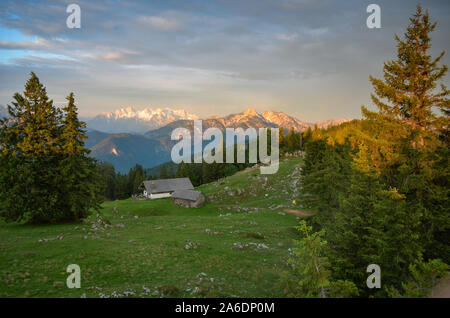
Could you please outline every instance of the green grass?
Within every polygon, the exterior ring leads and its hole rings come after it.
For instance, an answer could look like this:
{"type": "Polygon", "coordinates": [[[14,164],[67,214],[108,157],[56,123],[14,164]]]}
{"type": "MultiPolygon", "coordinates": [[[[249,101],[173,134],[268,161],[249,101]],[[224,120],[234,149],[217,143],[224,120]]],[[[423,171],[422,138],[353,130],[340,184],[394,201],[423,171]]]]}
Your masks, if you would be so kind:
{"type": "Polygon", "coordinates": [[[296,158],[281,163],[279,172],[273,175],[261,175],[258,169],[251,169],[198,188],[211,200],[201,209],[188,209],[174,205],[170,199],[143,201],[124,200],[104,203],[100,214],[91,216],[82,223],[72,224],[34,226],[0,223],[0,297],[79,297],[84,294],[88,297],[112,296],[159,297],[283,297],[283,287],[280,283],[280,274],[288,268],[286,263],[297,234],[293,228],[298,222],[296,216],[281,211],[294,208],[292,200],[296,195],[294,181],[299,173],[300,159],[296,158]],[[66,269],[69,264],[78,264],[81,269],[81,289],[66,288],[66,269]]]}

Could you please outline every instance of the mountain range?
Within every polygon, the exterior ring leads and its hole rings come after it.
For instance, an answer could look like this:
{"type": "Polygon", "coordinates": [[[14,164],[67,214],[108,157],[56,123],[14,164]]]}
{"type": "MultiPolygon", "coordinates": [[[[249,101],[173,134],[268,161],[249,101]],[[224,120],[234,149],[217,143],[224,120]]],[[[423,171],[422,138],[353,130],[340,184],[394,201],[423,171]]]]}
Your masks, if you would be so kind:
{"type": "Polygon", "coordinates": [[[134,165],[139,164],[146,168],[155,166],[161,164],[170,160],[170,151],[163,147],[161,143],[155,140],[149,139],[142,135],[137,135],[126,133],[106,133],[88,129],[87,134],[86,147],[92,151],[89,155],[101,161],[112,163],[118,172],[126,173],[134,165]]]}
{"type": "Polygon", "coordinates": [[[154,110],[150,108],[146,108],[142,110],[137,110],[132,107],[126,107],[107,113],[103,113],[91,118],[85,120],[88,126],[92,129],[105,132],[114,133],[126,133],[141,134],[153,129],[156,129],[175,121],[180,120],[191,120],[198,119],[198,116],[189,113],[182,109],[159,108],[154,110]]]}
{"type": "MultiPolygon", "coordinates": [[[[170,116],[154,114],[160,110],[153,111],[149,110],[137,111],[131,108],[126,108],[102,116],[108,119],[108,132],[100,132],[101,127],[95,125],[98,121],[88,121],[88,138],[87,146],[92,150],[91,155],[100,160],[112,162],[118,171],[125,172],[137,163],[149,168],[170,160],[170,153],[175,141],[170,140],[172,131],[177,128],[186,128],[193,134],[193,120],[199,117],[178,109],[176,115],[183,118],[174,120],[175,116],[170,109],[164,109],[170,116]],[[132,121],[144,123],[139,131],[146,127],[158,127],[149,129],[143,133],[124,133],[119,130],[124,129],[122,125],[134,123],[132,121]],[[144,113],[153,115],[145,117],[144,113]],[[122,124],[116,126],[118,122],[122,124]]],[[[203,131],[211,127],[216,127],[225,132],[225,128],[241,128],[246,129],[250,127],[258,128],[271,127],[281,127],[285,129],[293,128],[297,131],[303,131],[316,125],[320,128],[324,128],[344,122],[349,121],[348,119],[331,120],[314,124],[303,122],[282,112],[270,111],[260,113],[250,108],[241,113],[231,114],[223,117],[217,116],[208,117],[202,120],[203,131]]],[[[128,131],[133,130],[128,127],[128,131]]]]}
{"type": "MultiPolygon", "coordinates": [[[[176,128],[186,128],[193,133],[193,120],[200,118],[196,115],[181,109],[160,108],[155,110],[148,108],[141,110],[137,110],[131,107],[127,107],[107,113],[101,114],[91,118],[83,119],[87,124],[87,138],[86,145],[91,151],[90,155],[101,161],[111,162],[119,172],[125,173],[136,164],[140,164],[145,168],[150,168],[161,164],[170,160],[170,153],[175,141],[171,141],[171,133],[176,128]]],[[[216,127],[223,131],[227,128],[263,128],[278,127],[286,129],[294,128],[295,131],[303,131],[316,125],[320,128],[325,128],[345,122],[350,119],[335,119],[314,123],[304,122],[283,112],[267,111],[260,113],[250,108],[240,113],[227,115],[222,117],[218,116],[210,116],[202,120],[203,131],[211,127],[216,127]]],[[[6,107],[0,105],[0,117],[7,117],[8,115],[6,107]]]]}
{"type": "MultiPolygon", "coordinates": [[[[156,109],[146,108],[141,110],[137,110],[132,107],[126,107],[107,113],[103,113],[91,118],[84,119],[90,129],[110,133],[120,133],[145,134],[150,131],[158,129],[174,122],[186,120],[191,121],[199,118],[199,116],[189,113],[182,109],[160,108],[156,109]]],[[[349,119],[334,119],[326,121],[314,123],[308,123],[282,112],[272,111],[267,111],[259,113],[250,108],[241,113],[228,115],[223,117],[215,116],[204,118],[203,122],[207,121],[206,125],[212,127],[240,127],[244,128],[253,127],[257,128],[262,127],[282,127],[287,129],[292,128],[296,131],[303,131],[310,127],[313,128],[315,124],[320,128],[326,128],[333,125],[337,125],[349,119]]]]}

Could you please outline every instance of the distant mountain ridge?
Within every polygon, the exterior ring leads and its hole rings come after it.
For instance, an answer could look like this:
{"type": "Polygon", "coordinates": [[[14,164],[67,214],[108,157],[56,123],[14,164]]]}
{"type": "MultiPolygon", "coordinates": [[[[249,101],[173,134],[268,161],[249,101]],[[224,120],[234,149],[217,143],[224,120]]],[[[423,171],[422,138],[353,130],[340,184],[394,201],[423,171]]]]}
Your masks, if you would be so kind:
{"type": "Polygon", "coordinates": [[[177,120],[183,120],[181,119],[191,120],[198,119],[198,116],[189,113],[182,109],[160,108],[155,109],[147,108],[141,110],[137,110],[132,107],[126,107],[107,113],[103,113],[91,118],[86,119],[86,123],[90,129],[110,133],[119,133],[117,132],[140,134],[144,133],[150,130],[159,128],[177,120]]]}
{"type": "Polygon", "coordinates": [[[137,164],[147,167],[153,167],[170,160],[170,153],[158,141],[147,138],[141,135],[136,135],[125,133],[113,134],[101,132],[93,130],[88,130],[87,133],[86,147],[91,150],[90,156],[102,161],[112,163],[117,171],[124,173],[137,164]]]}
{"type": "MultiPolygon", "coordinates": [[[[107,113],[103,113],[91,118],[85,119],[89,129],[110,133],[122,133],[143,134],[147,135],[150,131],[159,129],[174,122],[186,120],[191,121],[199,118],[199,116],[189,113],[183,109],[159,108],[155,109],[147,108],[141,110],[137,110],[132,107],[126,107],[107,113]]],[[[207,127],[240,127],[244,128],[253,127],[257,128],[262,127],[282,127],[286,129],[294,128],[295,131],[303,131],[316,125],[320,128],[327,128],[327,127],[340,124],[350,120],[345,118],[339,119],[334,119],[313,123],[304,122],[296,118],[285,113],[271,110],[259,113],[251,107],[243,112],[224,116],[211,116],[202,120],[207,127]],[[213,122],[217,126],[211,126],[213,122]]]]}
{"type": "MultiPolygon", "coordinates": [[[[163,109],[151,109],[137,110],[129,106],[109,113],[102,114],[90,119],[86,120],[88,127],[86,146],[91,150],[91,156],[101,161],[106,161],[112,163],[118,172],[125,173],[136,164],[140,164],[145,168],[152,168],[170,160],[171,149],[176,142],[171,140],[172,131],[177,128],[187,128],[193,137],[194,119],[200,118],[183,110],[163,109]]],[[[224,132],[226,128],[272,128],[281,127],[285,129],[294,128],[295,131],[303,131],[316,125],[320,128],[324,128],[350,120],[344,119],[329,120],[314,124],[304,122],[283,112],[269,111],[259,113],[254,109],[250,108],[242,112],[225,116],[211,116],[202,120],[202,131],[212,127],[218,128],[224,132]]]]}
{"type": "MultiPolygon", "coordinates": [[[[186,128],[193,134],[194,120],[200,118],[196,115],[191,114],[182,109],[177,110],[166,108],[153,110],[149,108],[138,110],[131,107],[127,107],[109,113],[105,113],[86,120],[88,127],[86,145],[91,151],[90,155],[98,160],[112,163],[118,171],[125,173],[136,164],[140,164],[145,168],[151,168],[170,161],[170,153],[175,141],[171,140],[172,131],[177,128],[186,128]]],[[[281,127],[285,129],[293,128],[297,131],[303,131],[316,125],[320,128],[325,128],[345,122],[350,119],[333,119],[313,124],[304,122],[283,112],[267,111],[260,113],[250,108],[242,112],[225,116],[211,116],[202,120],[203,131],[212,127],[220,128],[224,133],[226,128],[272,128],[281,127]]],[[[6,106],[0,105],[0,118],[9,117],[6,106]]]]}
{"type": "MultiPolygon", "coordinates": [[[[224,132],[226,128],[241,128],[246,129],[251,127],[256,128],[274,128],[279,127],[275,124],[268,121],[260,114],[251,108],[241,113],[231,114],[224,117],[212,116],[202,120],[202,127],[203,131],[209,128],[218,128],[224,132]]],[[[169,151],[176,142],[171,140],[171,134],[174,129],[179,128],[187,128],[193,137],[194,123],[192,120],[178,120],[158,129],[149,131],[144,134],[146,137],[154,140],[158,140],[163,146],[163,147],[169,151]]]]}
{"type": "MultiPolygon", "coordinates": [[[[267,111],[260,114],[253,109],[249,108],[243,112],[235,114],[231,114],[224,117],[214,116],[209,117],[202,120],[202,127],[203,131],[212,127],[219,128],[223,133],[228,128],[241,128],[246,129],[251,127],[256,128],[275,128],[280,127],[286,129],[294,128],[295,131],[303,131],[309,128],[313,129],[316,124],[305,123],[297,119],[282,112],[267,111]]],[[[174,129],[179,128],[187,128],[193,137],[194,122],[191,120],[179,120],[157,129],[148,131],[143,135],[149,138],[158,141],[169,152],[176,142],[171,140],[171,134],[174,129]]],[[[349,121],[348,119],[340,119],[316,123],[319,128],[327,127],[349,121]]]]}

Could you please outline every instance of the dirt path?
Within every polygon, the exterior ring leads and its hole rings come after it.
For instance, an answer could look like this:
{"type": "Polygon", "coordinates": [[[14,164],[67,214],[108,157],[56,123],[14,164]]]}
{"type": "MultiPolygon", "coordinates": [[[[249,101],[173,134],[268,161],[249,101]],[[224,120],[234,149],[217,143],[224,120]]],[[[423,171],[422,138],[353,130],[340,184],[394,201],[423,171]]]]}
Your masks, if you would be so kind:
{"type": "Polygon", "coordinates": [[[295,215],[299,217],[308,217],[313,215],[315,214],[309,211],[301,210],[285,209],[284,212],[289,213],[295,215]]]}

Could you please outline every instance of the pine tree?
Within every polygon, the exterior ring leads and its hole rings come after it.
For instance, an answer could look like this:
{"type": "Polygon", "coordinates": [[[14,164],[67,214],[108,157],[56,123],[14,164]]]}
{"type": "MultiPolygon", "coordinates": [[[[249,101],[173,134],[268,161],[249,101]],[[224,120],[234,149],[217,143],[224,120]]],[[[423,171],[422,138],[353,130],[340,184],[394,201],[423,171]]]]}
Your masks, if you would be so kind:
{"type": "Polygon", "coordinates": [[[185,177],[185,164],[183,161],[178,164],[177,171],[175,177],[178,178],[185,177]]]}
{"type": "Polygon", "coordinates": [[[145,174],[144,170],[142,166],[138,164],[137,163],[134,169],[135,171],[133,182],[132,194],[136,194],[139,192],[139,188],[142,183],[145,179],[145,174]]]}
{"type": "Polygon", "coordinates": [[[84,142],[87,138],[85,134],[85,130],[86,124],[78,119],[78,110],[75,104],[74,95],[75,94],[71,93],[67,98],[68,102],[67,106],[63,108],[64,116],[61,129],[62,149],[64,159],[59,162],[59,167],[62,185],[61,188],[63,191],[62,195],[65,199],[62,208],[65,211],[61,217],[61,221],[69,221],[78,220],[89,215],[91,209],[96,210],[100,209],[101,184],[99,180],[99,175],[96,160],[87,156],[90,151],[84,147],[84,142]]]}
{"type": "Polygon", "coordinates": [[[89,153],[90,151],[84,147],[84,143],[87,138],[86,133],[86,123],[79,120],[78,117],[78,110],[75,103],[74,95],[72,91],[67,98],[68,102],[67,106],[62,109],[65,114],[63,121],[62,132],[62,137],[63,141],[62,148],[63,153],[73,155],[84,155],[89,153]]]}
{"type": "Polygon", "coordinates": [[[98,164],[98,169],[100,176],[101,184],[101,188],[104,199],[109,200],[115,200],[117,196],[117,185],[115,169],[112,164],[108,162],[98,164]]]}
{"type": "MultiPolygon", "coordinates": [[[[370,79],[376,92],[370,96],[379,109],[379,115],[393,120],[397,120],[408,125],[410,129],[410,139],[413,149],[420,149],[424,147],[425,139],[434,129],[441,130],[443,125],[448,126],[448,118],[438,117],[432,109],[435,108],[444,112],[449,110],[449,101],[447,97],[449,92],[442,83],[440,92],[436,92],[437,83],[443,79],[448,70],[446,65],[440,66],[438,65],[445,52],[433,59],[429,52],[431,45],[430,33],[436,28],[436,23],[430,23],[428,10],[424,14],[419,4],[416,12],[411,19],[403,40],[396,35],[397,47],[397,59],[384,63],[384,80],[377,79],[371,76],[370,79]]],[[[370,116],[370,112],[363,107],[363,112],[366,116],[370,116]]]]}
{"type": "Polygon", "coordinates": [[[279,132],[279,147],[280,149],[284,149],[285,145],[285,141],[286,137],[285,136],[285,132],[284,128],[280,127],[279,132]]]}
{"type": "Polygon", "coordinates": [[[53,213],[58,213],[58,201],[59,185],[56,180],[60,179],[57,167],[61,152],[60,146],[61,142],[60,131],[61,112],[53,105],[53,101],[48,98],[45,88],[34,73],[31,73],[30,79],[26,82],[24,94],[15,93],[12,105],[8,105],[8,111],[11,119],[9,123],[3,122],[1,127],[2,163],[0,170],[0,203],[0,214],[8,221],[24,221],[32,223],[51,222],[53,213]]]}
{"type": "Polygon", "coordinates": [[[294,151],[298,148],[297,144],[297,140],[295,131],[293,127],[289,130],[286,140],[287,151],[292,152],[294,151]]]}
{"type": "Polygon", "coordinates": [[[353,282],[346,280],[332,280],[330,264],[327,254],[328,244],[324,238],[325,234],[324,229],[313,233],[313,228],[307,225],[306,220],[301,220],[297,228],[301,235],[301,239],[295,242],[297,246],[293,249],[294,255],[289,261],[292,266],[297,278],[300,291],[296,296],[307,297],[318,297],[322,298],[329,297],[350,297],[359,295],[358,289],[353,282]]]}
{"type": "Polygon", "coordinates": [[[340,197],[345,194],[349,186],[349,177],[351,169],[351,150],[349,144],[339,145],[330,145],[328,139],[322,139],[311,141],[307,144],[302,173],[302,189],[299,200],[305,207],[318,211],[313,224],[324,226],[330,222],[334,223],[334,213],[340,207],[339,203],[340,197]]]}
{"type": "Polygon", "coordinates": [[[5,146],[4,150],[10,150],[9,153],[18,154],[29,157],[52,154],[60,152],[60,124],[62,117],[61,111],[53,105],[53,101],[48,99],[46,89],[40,82],[36,74],[32,72],[29,80],[27,81],[23,95],[16,93],[12,105],[8,105],[8,112],[13,121],[12,125],[7,127],[8,135],[14,140],[5,140],[5,146]]]}
{"type": "Polygon", "coordinates": [[[445,52],[434,58],[430,55],[431,41],[430,33],[436,29],[436,23],[430,22],[428,11],[424,12],[419,4],[415,13],[411,18],[403,40],[396,36],[397,46],[397,59],[384,64],[384,80],[370,78],[375,90],[372,99],[379,109],[378,113],[371,112],[363,107],[363,113],[369,123],[382,123],[379,132],[390,130],[392,134],[384,133],[381,138],[371,145],[370,164],[391,187],[397,188],[400,193],[404,194],[414,207],[424,211],[422,235],[423,242],[428,245],[426,256],[438,257],[443,254],[448,254],[448,248],[441,244],[442,240],[449,239],[450,219],[446,205],[448,198],[448,178],[449,174],[448,163],[448,130],[449,124],[448,111],[450,103],[448,97],[449,92],[443,83],[440,87],[437,91],[438,83],[443,80],[448,70],[446,65],[438,66],[445,52]]]}
{"type": "Polygon", "coordinates": [[[351,184],[348,195],[341,197],[340,209],[335,213],[335,224],[325,227],[328,234],[327,240],[332,247],[330,260],[334,278],[352,281],[357,285],[363,295],[375,294],[381,296],[385,296],[385,289],[373,292],[367,289],[365,283],[367,276],[365,270],[369,264],[378,264],[383,270],[383,285],[399,287],[408,277],[408,265],[414,261],[423,247],[420,241],[419,230],[422,211],[408,206],[404,196],[393,189],[385,189],[374,174],[368,171],[362,171],[355,167],[351,179],[351,184]]]}
{"type": "Polygon", "coordinates": [[[167,168],[165,164],[164,163],[161,167],[160,174],[160,179],[167,179],[168,177],[167,168]]]}
{"type": "Polygon", "coordinates": [[[0,121],[0,143],[2,147],[0,173],[0,215],[7,221],[24,221],[30,223],[53,223],[78,220],[87,216],[91,209],[98,209],[100,191],[96,163],[92,158],[87,157],[88,150],[84,148],[84,124],[78,120],[77,108],[74,103],[73,93],[68,97],[69,103],[62,111],[53,105],[53,101],[48,98],[45,88],[33,72],[26,84],[24,94],[15,93],[13,103],[7,107],[11,118],[9,122],[0,121]]]}

